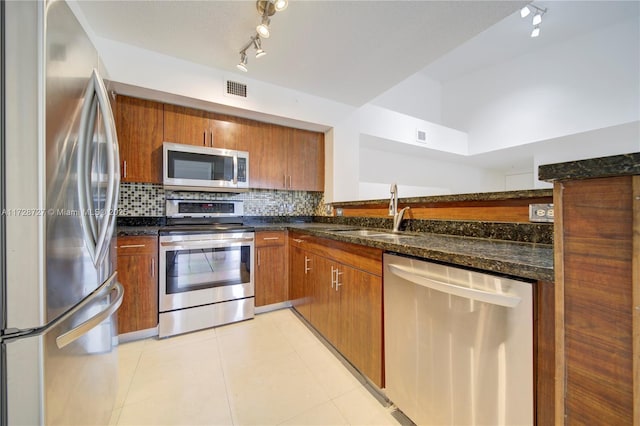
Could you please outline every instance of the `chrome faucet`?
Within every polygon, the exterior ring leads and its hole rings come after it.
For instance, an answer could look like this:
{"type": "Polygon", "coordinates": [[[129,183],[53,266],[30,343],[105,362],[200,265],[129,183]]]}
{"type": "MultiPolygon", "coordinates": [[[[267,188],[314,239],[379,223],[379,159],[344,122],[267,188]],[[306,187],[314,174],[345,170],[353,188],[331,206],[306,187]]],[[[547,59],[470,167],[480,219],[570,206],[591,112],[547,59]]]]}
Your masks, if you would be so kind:
{"type": "Polygon", "coordinates": [[[395,233],[399,232],[399,228],[402,221],[405,213],[410,207],[405,207],[398,212],[397,208],[398,206],[398,194],[397,183],[392,183],[390,190],[391,195],[389,205],[389,216],[393,216],[393,232],[395,233]]]}

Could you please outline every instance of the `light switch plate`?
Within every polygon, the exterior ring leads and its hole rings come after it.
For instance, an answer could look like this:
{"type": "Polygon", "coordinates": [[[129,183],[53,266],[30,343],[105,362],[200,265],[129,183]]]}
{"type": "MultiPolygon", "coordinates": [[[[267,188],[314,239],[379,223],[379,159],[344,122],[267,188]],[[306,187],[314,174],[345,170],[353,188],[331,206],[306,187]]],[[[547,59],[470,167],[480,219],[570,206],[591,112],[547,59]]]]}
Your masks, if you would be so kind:
{"type": "Polygon", "coordinates": [[[554,204],[529,204],[529,218],[531,222],[554,222],[554,204]]]}

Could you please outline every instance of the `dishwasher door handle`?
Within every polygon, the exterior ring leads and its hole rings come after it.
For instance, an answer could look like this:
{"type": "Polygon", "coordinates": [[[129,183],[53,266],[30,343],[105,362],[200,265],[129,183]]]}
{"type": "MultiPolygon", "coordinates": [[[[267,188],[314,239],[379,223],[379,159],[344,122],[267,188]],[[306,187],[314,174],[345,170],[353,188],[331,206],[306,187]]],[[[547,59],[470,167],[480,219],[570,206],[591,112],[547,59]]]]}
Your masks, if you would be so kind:
{"type": "Polygon", "coordinates": [[[516,307],[520,303],[521,298],[517,296],[507,294],[491,292],[472,288],[462,287],[433,279],[420,273],[418,269],[402,265],[392,264],[388,264],[389,271],[393,274],[401,278],[419,285],[449,294],[455,295],[461,297],[510,308],[516,307]]]}

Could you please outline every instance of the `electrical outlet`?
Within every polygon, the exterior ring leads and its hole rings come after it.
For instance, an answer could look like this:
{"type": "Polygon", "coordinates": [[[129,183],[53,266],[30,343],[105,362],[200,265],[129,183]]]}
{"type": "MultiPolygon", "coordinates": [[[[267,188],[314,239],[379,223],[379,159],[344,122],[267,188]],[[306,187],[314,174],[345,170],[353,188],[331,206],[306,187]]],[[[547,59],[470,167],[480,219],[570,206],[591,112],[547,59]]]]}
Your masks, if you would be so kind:
{"type": "Polygon", "coordinates": [[[529,218],[531,222],[554,222],[554,204],[529,204],[529,218]]]}

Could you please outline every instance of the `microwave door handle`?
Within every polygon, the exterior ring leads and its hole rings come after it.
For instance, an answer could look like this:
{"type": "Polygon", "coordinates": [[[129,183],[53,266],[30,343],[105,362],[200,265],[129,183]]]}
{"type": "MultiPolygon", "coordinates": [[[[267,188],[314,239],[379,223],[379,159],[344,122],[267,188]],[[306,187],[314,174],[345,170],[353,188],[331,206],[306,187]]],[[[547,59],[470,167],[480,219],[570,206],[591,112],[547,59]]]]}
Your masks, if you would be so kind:
{"type": "Polygon", "coordinates": [[[234,154],[233,157],[234,168],[233,177],[233,184],[236,185],[238,184],[238,159],[237,154],[234,154]]]}
{"type": "Polygon", "coordinates": [[[91,157],[90,146],[90,140],[95,122],[95,115],[96,101],[94,97],[94,81],[91,77],[85,91],[83,104],[80,117],[80,125],[78,135],[77,170],[78,199],[80,211],[80,217],[85,244],[92,260],[95,264],[97,246],[96,242],[97,236],[97,226],[94,216],[87,214],[91,205],[89,200],[91,199],[90,178],[91,157]]]}

